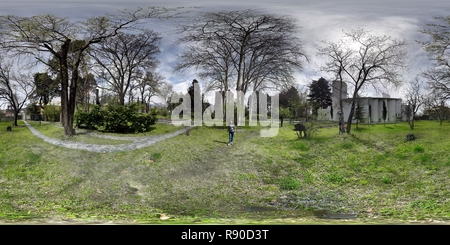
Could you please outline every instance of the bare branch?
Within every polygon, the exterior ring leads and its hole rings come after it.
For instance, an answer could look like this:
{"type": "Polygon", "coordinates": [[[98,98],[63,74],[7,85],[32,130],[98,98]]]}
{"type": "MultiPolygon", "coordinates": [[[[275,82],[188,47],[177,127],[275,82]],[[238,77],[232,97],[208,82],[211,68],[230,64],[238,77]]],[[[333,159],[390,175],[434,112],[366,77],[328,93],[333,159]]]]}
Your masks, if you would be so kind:
{"type": "Polygon", "coordinates": [[[349,32],[344,32],[343,38],[337,42],[333,43],[324,42],[326,46],[318,49],[318,55],[324,56],[328,58],[326,62],[321,68],[324,71],[334,74],[340,81],[344,80],[352,85],[353,89],[352,93],[353,97],[350,113],[347,122],[347,132],[350,132],[351,124],[355,107],[357,96],[362,89],[369,84],[373,86],[392,84],[398,87],[401,83],[400,72],[406,68],[406,63],[407,53],[406,49],[408,44],[403,40],[395,39],[385,36],[372,36],[370,32],[360,28],[349,32]]]}
{"type": "Polygon", "coordinates": [[[252,10],[232,11],[210,12],[194,17],[188,22],[180,25],[177,32],[183,36],[177,40],[176,44],[184,44],[188,47],[180,56],[180,62],[174,71],[182,72],[191,69],[198,71],[202,78],[208,81],[207,90],[215,89],[227,90],[233,86],[239,91],[259,90],[271,87],[279,89],[287,87],[286,83],[293,85],[293,72],[302,70],[304,61],[307,57],[304,52],[301,42],[297,35],[298,28],[292,18],[267,14],[252,10]]]}
{"type": "Polygon", "coordinates": [[[14,125],[17,126],[18,115],[29,98],[34,91],[35,87],[30,76],[27,76],[23,74],[17,74],[13,72],[13,67],[10,62],[6,62],[4,58],[0,56],[0,99],[6,100],[9,105],[13,108],[14,112],[14,125]]]}

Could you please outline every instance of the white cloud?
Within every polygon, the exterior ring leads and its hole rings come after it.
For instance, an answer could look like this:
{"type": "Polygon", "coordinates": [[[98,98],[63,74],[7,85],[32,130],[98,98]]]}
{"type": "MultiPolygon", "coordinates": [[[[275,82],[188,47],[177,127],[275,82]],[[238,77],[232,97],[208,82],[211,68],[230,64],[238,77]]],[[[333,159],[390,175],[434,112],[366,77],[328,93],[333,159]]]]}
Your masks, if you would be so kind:
{"type": "Polygon", "coordinates": [[[174,83],[173,90],[176,92],[180,93],[180,92],[184,94],[185,92],[186,94],[187,90],[192,83],[192,79],[191,81],[182,81],[175,84],[174,83]]]}

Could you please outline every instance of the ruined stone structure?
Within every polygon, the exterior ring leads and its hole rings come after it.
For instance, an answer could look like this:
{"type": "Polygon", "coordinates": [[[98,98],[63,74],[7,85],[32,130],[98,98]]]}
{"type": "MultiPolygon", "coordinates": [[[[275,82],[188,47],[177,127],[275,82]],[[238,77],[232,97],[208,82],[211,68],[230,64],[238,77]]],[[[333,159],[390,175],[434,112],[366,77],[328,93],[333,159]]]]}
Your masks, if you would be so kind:
{"type": "MultiPolygon", "coordinates": [[[[358,98],[356,103],[362,107],[364,111],[364,115],[365,123],[383,123],[382,113],[383,107],[383,101],[385,102],[387,111],[386,123],[395,122],[402,117],[402,99],[398,98],[392,98],[387,94],[383,94],[383,97],[362,97],[358,98]]],[[[349,98],[347,90],[347,84],[344,82],[334,81],[332,84],[332,112],[330,106],[326,109],[319,110],[319,119],[328,119],[334,121],[339,121],[339,101],[342,97],[343,105],[344,120],[347,121],[351,107],[352,98],[349,98]]],[[[402,120],[406,120],[403,117],[402,120]]]]}

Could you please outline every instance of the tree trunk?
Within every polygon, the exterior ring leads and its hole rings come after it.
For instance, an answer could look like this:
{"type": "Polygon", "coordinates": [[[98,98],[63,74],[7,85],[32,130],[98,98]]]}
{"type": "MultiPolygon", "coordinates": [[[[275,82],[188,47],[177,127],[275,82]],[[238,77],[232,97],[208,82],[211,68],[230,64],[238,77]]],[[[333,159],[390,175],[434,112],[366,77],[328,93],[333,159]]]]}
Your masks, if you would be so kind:
{"type": "Polygon", "coordinates": [[[343,107],[342,100],[340,100],[340,113],[339,117],[340,133],[344,133],[345,131],[344,125],[345,121],[344,123],[344,118],[343,107]]]}
{"type": "Polygon", "coordinates": [[[340,69],[338,73],[340,79],[339,98],[339,112],[340,110],[339,117],[339,133],[344,133],[344,114],[343,110],[342,93],[342,85],[343,79],[342,81],[342,76],[341,72],[342,72],[341,66],[340,69]]]}
{"type": "Polygon", "coordinates": [[[352,121],[353,116],[355,107],[356,97],[354,97],[352,101],[352,104],[350,110],[349,116],[347,122],[347,128],[346,132],[349,133],[350,133],[351,129],[352,121]]]}
{"type": "Polygon", "coordinates": [[[86,113],[88,109],[87,106],[89,102],[88,97],[88,90],[87,86],[88,82],[88,71],[86,65],[86,63],[84,63],[85,77],[84,81],[84,85],[83,94],[84,94],[83,99],[83,112],[85,112],[86,113]]]}
{"type": "Polygon", "coordinates": [[[80,64],[81,60],[79,57],[72,69],[72,74],[69,93],[68,116],[68,122],[69,128],[71,131],[71,135],[69,136],[73,136],[75,134],[75,130],[73,126],[74,120],[74,116],[76,105],[76,98],[77,82],[79,78],[79,75],[78,68],[80,64]]]}
{"type": "Polygon", "coordinates": [[[87,86],[87,77],[84,82],[84,86],[83,93],[84,94],[83,99],[83,112],[85,112],[86,114],[87,110],[87,105],[88,101],[87,94],[88,94],[86,86],[87,86]]]}
{"type": "Polygon", "coordinates": [[[123,93],[119,93],[119,104],[123,106],[125,105],[125,94],[123,93]]]}
{"type": "Polygon", "coordinates": [[[70,115],[70,109],[69,90],[68,92],[69,86],[69,75],[68,77],[67,55],[69,47],[71,40],[69,39],[64,42],[59,53],[60,70],[61,78],[61,101],[62,119],[62,123],[64,130],[65,136],[69,136],[69,137],[74,135],[73,125],[73,121],[71,122],[72,117],[70,115]]]}
{"type": "Polygon", "coordinates": [[[14,124],[12,125],[17,126],[19,125],[17,124],[19,111],[15,110],[14,113],[14,124]]]}

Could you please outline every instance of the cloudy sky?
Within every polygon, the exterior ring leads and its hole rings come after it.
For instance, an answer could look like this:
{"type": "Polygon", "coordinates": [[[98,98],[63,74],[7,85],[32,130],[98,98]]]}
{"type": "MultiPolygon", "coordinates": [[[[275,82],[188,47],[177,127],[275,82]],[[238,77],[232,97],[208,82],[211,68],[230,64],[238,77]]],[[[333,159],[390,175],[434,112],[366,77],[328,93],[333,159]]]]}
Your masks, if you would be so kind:
{"type": "MultiPolygon", "coordinates": [[[[274,0],[270,1],[258,0],[219,0],[196,0],[184,1],[166,0],[162,1],[142,0],[127,1],[109,0],[74,1],[62,0],[1,0],[0,7],[0,15],[10,14],[24,16],[30,16],[40,14],[51,14],[63,17],[67,17],[75,21],[109,13],[116,13],[121,9],[128,9],[132,10],[138,7],[158,6],[173,7],[202,7],[194,11],[220,11],[253,9],[260,10],[270,13],[295,17],[302,28],[299,34],[304,43],[305,50],[310,59],[310,63],[306,63],[304,71],[297,75],[299,84],[304,85],[321,77],[332,79],[332,75],[321,72],[319,67],[324,64],[322,58],[315,56],[322,40],[337,41],[342,35],[342,30],[349,30],[361,27],[372,32],[373,34],[390,36],[394,38],[405,38],[410,44],[409,71],[404,74],[405,81],[412,80],[421,70],[429,65],[426,55],[415,41],[428,38],[417,31],[425,28],[425,24],[433,22],[433,16],[444,16],[450,14],[450,3],[446,0],[331,0],[274,0]]],[[[159,70],[166,80],[172,82],[176,91],[185,92],[192,80],[196,78],[195,74],[181,76],[173,73],[172,69],[180,50],[170,44],[176,39],[171,32],[171,27],[158,25],[151,28],[160,33],[163,38],[160,59],[161,63],[159,70]]],[[[389,90],[391,97],[402,97],[402,90],[389,90]]],[[[364,94],[371,96],[377,96],[368,88],[364,94]]]]}

